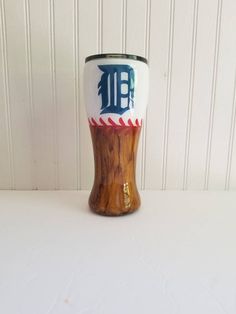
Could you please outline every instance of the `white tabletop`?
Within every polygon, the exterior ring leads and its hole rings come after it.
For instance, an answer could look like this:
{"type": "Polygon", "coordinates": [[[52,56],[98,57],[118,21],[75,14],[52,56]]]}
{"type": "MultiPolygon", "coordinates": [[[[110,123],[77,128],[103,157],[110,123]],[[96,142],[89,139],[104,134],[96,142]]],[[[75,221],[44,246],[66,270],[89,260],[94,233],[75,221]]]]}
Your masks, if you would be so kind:
{"type": "Polygon", "coordinates": [[[0,314],[152,314],[211,314],[236,314],[236,192],[142,192],[142,208],[134,214],[117,218],[97,216],[89,211],[87,205],[88,192],[65,191],[51,192],[22,192],[0,191],[0,314]]]}

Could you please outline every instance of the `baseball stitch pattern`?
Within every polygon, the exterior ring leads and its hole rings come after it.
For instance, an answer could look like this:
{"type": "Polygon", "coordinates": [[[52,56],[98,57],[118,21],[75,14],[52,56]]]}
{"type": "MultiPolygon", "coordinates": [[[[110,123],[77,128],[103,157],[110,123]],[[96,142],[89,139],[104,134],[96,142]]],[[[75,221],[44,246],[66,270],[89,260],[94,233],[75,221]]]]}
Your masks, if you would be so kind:
{"type": "Polygon", "coordinates": [[[88,121],[91,126],[95,126],[99,127],[103,126],[122,127],[141,127],[142,125],[142,119],[140,119],[140,120],[136,118],[135,121],[133,121],[129,118],[126,122],[121,118],[119,118],[119,123],[116,122],[110,117],[107,118],[107,121],[100,117],[98,121],[94,118],[88,118],[88,121]]]}

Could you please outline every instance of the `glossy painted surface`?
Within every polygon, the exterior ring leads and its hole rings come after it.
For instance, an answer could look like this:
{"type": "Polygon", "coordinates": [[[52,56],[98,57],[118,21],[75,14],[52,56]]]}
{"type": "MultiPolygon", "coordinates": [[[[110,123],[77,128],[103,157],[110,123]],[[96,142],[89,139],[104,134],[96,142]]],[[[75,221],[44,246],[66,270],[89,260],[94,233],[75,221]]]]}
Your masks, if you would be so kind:
{"type": "Polygon", "coordinates": [[[144,119],[148,100],[149,86],[149,69],[147,64],[141,61],[122,58],[102,58],[89,61],[84,65],[84,87],[85,105],[88,118],[93,118],[101,125],[102,125],[99,121],[101,117],[106,121],[110,118],[117,124],[121,116],[126,125],[129,126],[128,122],[129,118],[134,124],[136,119],[140,120],[144,119]]]}
{"type": "Polygon", "coordinates": [[[94,157],[95,165],[95,176],[93,188],[90,195],[89,202],[90,208],[99,214],[113,216],[121,215],[133,212],[140,206],[140,199],[135,180],[136,163],[137,149],[141,127],[104,127],[94,126],[90,125],[90,129],[93,142],[94,157]]]}
{"type": "Polygon", "coordinates": [[[90,208],[98,214],[110,216],[118,216],[133,212],[140,206],[140,199],[136,184],[136,164],[138,143],[142,123],[145,113],[147,104],[149,84],[149,69],[145,62],[129,59],[125,54],[120,58],[101,56],[99,55],[86,62],[84,69],[84,80],[85,104],[92,138],[95,168],[94,182],[89,201],[90,208]]]}

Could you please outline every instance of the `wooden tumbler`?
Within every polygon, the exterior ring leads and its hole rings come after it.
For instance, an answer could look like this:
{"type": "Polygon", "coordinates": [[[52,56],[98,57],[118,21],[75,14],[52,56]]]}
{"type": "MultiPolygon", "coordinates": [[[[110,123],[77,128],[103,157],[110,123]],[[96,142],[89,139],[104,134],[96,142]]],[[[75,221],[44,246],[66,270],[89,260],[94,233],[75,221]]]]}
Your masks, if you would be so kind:
{"type": "Polygon", "coordinates": [[[140,198],[136,184],[136,179],[135,174],[138,143],[143,119],[146,110],[149,82],[149,74],[147,62],[145,58],[138,56],[123,54],[101,54],[87,57],[85,61],[84,76],[84,80],[85,102],[93,145],[95,169],[95,174],[93,187],[89,199],[89,206],[95,212],[102,215],[111,216],[118,216],[131,213],[138,209],[140,205],[140,198]]]}

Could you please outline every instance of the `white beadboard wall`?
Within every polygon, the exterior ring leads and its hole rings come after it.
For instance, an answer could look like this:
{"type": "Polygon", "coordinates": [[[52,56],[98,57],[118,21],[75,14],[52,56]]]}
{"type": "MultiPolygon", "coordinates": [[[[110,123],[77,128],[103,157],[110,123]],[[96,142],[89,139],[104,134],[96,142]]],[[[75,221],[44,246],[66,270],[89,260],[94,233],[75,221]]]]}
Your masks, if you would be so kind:
{"type": "Polygon", "coordinates": [[[143,189],[198,189],[212,189],[227,190],[236,188],[236,139],[235,135],[236,109],[236,0],[16,0],[0,0],[0,189],[90,189],[93,179],[93,154],[83,99],[83,86],[82,77],[84,60],[87,55],[104,52],[124,52],[146,56],[150,62],[150,95],[146,118],[140,142],[137,169],[137,179],[139,187],[143,189]]]}

